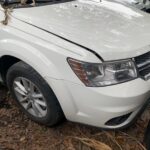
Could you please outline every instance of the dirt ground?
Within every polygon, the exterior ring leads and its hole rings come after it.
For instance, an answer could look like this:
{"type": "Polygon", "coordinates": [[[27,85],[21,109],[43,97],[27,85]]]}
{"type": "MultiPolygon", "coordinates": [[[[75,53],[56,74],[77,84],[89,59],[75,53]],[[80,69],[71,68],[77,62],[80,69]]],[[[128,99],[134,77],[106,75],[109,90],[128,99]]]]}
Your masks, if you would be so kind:
{"type": "Polygon", "coordinates": [[[129,128],[125,130],[115,131],[105,131],[92,127],[88,127],[84,125],[80,125],[76,123],[67,122],[67,121],[56,127],[50,128],[36,124],[23,115],[15,104],[6,88],[0,85],[0,150],[112,150],[110,149],[117,150],[145,150],[143,142],[144,131],[148,122],[150,114],[150,110],[147,109],[142,116],[134,125],[129,128]]]}

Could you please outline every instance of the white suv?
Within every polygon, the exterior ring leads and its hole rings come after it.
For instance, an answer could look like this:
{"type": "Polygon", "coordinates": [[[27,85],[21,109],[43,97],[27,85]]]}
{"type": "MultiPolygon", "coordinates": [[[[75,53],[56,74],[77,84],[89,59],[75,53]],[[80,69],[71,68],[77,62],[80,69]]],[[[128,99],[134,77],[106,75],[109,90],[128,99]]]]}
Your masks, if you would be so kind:
{"type": "MultiPolygon", "coordinates": [[[[0,69],[2,81],[7,84],[14,98],[22,110],[33,120],[42,124],[52,126],[61,121],[65,117],[69,120],[99,127],[112,129],[125,127],[135,119],[147,103],[150,96],[150,15],[135,8],[118,3],[109,1],[104,1],[98,2],[91,0],[37,0],[36,7],[22,6],[14,6],[13,12],[9,14],[9,20],[7,25],[0,24],[0,69]]],[[[0,16],[0,20],[4,19],[3,9],[1,6],[0,16]]]]}

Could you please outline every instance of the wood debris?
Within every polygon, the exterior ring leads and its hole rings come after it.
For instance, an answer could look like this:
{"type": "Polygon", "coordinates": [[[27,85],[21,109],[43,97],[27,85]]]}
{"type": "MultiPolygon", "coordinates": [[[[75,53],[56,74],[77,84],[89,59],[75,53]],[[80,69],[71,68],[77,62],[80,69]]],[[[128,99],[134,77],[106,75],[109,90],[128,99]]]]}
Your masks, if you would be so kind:
{"type": "MultiPolygon", "coordinates": [[[[10,5],[4,6],[6,5],[1,5],[4,10],[3,9],[4,15],[4,20],[0,21],[0,23],[4,24],[2,25],[7,25],[11,18],[11,13],[13,12],[14,6],[8,6],[10,5]]],[[[28,0],[21,0],[20,2],[20,6],[24,6],[27,5],[28,0]]],[[[33,2],[29,5],[34,7],[35,5],[36,7],[36,1],[34,0],[31,1],[33,2]]]]}

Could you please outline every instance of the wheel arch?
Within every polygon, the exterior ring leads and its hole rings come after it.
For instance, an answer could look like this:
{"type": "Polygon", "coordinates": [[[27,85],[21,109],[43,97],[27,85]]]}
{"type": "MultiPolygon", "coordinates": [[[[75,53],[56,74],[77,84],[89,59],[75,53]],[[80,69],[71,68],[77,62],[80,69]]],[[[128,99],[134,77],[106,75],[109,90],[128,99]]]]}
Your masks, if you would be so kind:
{"type": "MultiPolygon", "coordinates": [[[[11,55],[3,55],[0,59],[0,71],[2,79],[4,84],[6,85],[6,76],[8,71],[10,67],[14,65],[16,63],[20,61],[22,61],[29,65],[35,70],[35,68],[23,60],[15,56],[11,55]]],[[[48,84],[53,91],[58,100],[61,107],[64,113],[64,111],[65,111],[62,104],[61,99],[60,99],[58,91],[56,89],[56,85],[53,84],[53,82],[48,82],[51,80],[48,80],[49,78],[42,76],[43,78],[48,84]]],[[[37,70],[36,71],[39,73],[37,70]]]]}
{"type": "MultiPolygon", "coordinates": [[[[5,76],[7,72],[7,71],[13,64],[19,62],[17,61],[22,61],[29,65],[40,74],[43,78],[49,85],[52,89],[56,96],[60,104],[65,115],[66,116],[70,116],[70,114],[72,114],[71,116],[74,116],[76,112],[76,110],[74,107],[74,105],[70,99],[70,96],[64,87],[64,85],[62,84],[55,85],[52,81],[53,80],[57,81],[60,79],[63,79],[61,72],[59,71],[55,65],[47,56],[42,53],[42,50],[40,50],[31,45],[30,44],[19,41],[10,40],[8,39],[6,43],[0,41],[0,61],[1,67],[3,66],[4,66],[6,61],[8,61],[8,58],[14,59],[13,63],[8,66],[6,71],[5,69],[5,76]],[[64,99],[67,103],[68,101],[68,103],[67,107],[64,103],[64,99]],[[62,93],[59,91],[63,89],[64,90],[63,93],[64,94],[59,94],[62,93]],[[52,80],[48,80],[51,79],[53,79],[52,80]]],[[[0,67],[0,72],[1,70],[1,68],[0,67]]]]}
{"type": "Polygon", "coordinates": [[[0,58],[0,72],[2,73],[2,77],[5,81],[5,77],[8,70],[13,64],[19,62],[17,61],[22,61],[29,65],[37,71],[43,78],[48,77],[57,78],[55,79],[60,79],[62,78],[59,72],[53,62],[49,59],[41,52],[36,49],[30,48],[32,49],[25,49],[17,48],[17,50],[6,50],[2,51],[0,50],[1,57],[0,58]]]}

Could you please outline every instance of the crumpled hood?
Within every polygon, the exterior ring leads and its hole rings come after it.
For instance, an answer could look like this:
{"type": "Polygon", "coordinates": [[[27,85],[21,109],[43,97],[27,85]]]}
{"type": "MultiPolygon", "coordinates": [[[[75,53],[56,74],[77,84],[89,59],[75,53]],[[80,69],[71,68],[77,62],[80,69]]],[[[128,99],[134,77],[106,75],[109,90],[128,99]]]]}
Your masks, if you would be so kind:
{"type": "Polygon", "coordinates": [[[97,0],[79,0],[75,1],[60,3],[37,7],[16,9],[13,14],[14,17],[49,31],[72,41],[90,49],[96,52],[105,60],[112,60],[130,58],[144,53],[150,50],[150,15],[147,14],[135,8],[131,8],[121,4],[111,1],[103,0],[100,2],[97,0]]]}

